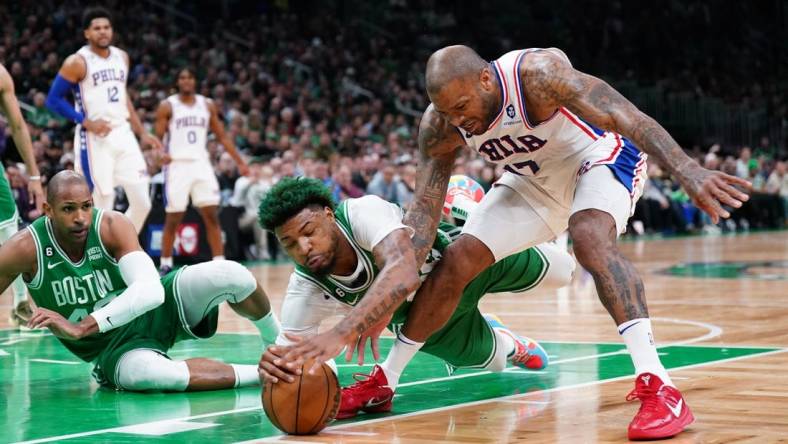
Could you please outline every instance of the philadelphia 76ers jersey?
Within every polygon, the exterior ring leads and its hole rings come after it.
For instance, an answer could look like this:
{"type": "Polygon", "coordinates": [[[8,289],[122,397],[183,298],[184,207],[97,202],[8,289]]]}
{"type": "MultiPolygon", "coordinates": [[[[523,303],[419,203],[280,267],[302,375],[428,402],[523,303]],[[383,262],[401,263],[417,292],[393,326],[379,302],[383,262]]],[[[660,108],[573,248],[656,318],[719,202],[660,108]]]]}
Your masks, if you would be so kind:
{"type": "Polygon", "coordinates": [[[476,136],[458,128],[466,143],[490,162],[504,164],[504,169],[513,175],[526,178],[529,183],[540,188],[560,206],[566,208],[572,203],[577,178],[595,165],[607,165],[615,176],[630,192],[633,197],[639,197],[644,181],[642,173],[645,169],[646,154],[642,153],[628,140],[617,133],[603,131],[584,121],[564,107],[557,109],[551,117],[541,122],[530,121],[526,112],[524,91],[519,72],[528,54],[542,49],[528,49],[509,52],[490,64],[500,86],[502,98],[502,106],[497,116],[484,134],[476,136]]]}
{"type": "Polygon", "coordinates": [[[189,105],[182,102],[177,94],[167,98],[172,110],[167,133],[168,138],[166,142],[167,151],[173,160],[208,160],[209,156],[206,146],[210,114],[206,98],[201,95],[195,95],[194,103],[189,105]]]}
{"type": "Polygon", "coordinates": [[[104,58],[90,50],[89,46],[84,46],[76,52],[85,59],[86,65],[86,75],[79,83],[75,94],[77,111],[84,113],[86,118],[92,120],[102,119],[108,121],[113,128],[128,124],[129,114],[127,106],[127,95],[126,86],[129,69],[127,62],[121,50],[113,46],[109,48],[110,52],[108,57],[104,58]]]}

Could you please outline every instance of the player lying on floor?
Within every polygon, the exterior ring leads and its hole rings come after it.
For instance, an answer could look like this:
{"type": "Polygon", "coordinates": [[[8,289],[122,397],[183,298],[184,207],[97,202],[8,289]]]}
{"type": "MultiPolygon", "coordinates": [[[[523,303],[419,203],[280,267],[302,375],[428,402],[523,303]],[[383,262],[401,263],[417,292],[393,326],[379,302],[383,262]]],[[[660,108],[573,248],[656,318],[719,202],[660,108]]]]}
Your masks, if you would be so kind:
{"type": "Polygon", "coordinates": [[[93,208],[91,193],[84,177],[71,171],[62,171],[49,181],[45,214],[0,247],[0,293],[21,274],[37,307],[27,326],[33,328],[49,328],[65,347],[82,360],[95,363],[93,374],[99,383],[110,388],[139,391],[154,390],[174,391],[219,389],[260,384],[256,366],[228,364],[203,358],[172,360],[165,354],[178,340],[210,337],[216,332],[218,317],[218,305],[226,300],[237,313],[251,320],[260,331],[264,344],[273,343],[278,333],[278,323],[271,311],[267,297],[254,277],[245,267],[230,261],[215,261],[182,268],[161,278],[149,256],[142,251],[133,225],[123,214],[93,208]]]}
{"type": "MultiPolygon", "coordinates": [[[[282,331],[276,345],[268,348],[260,359],[260,376],[273,381],[292,379],[294,365],[281,359],[287,351],[287,345],[302,338],[317,335],[320,322],[336,314],[345,315],[360,304],[374,304],[377,309],[391,314],[385,316],[389,329],[396,333],[406,318],[412,296],[423,278],[441,257],[441,252],[459,233],[459,229],[447,224],[442,224],[432,250],[419,275],[406,272],[415,268],[410,228],[402,224],[403,212],[399,207],[374,196],[346,200],[336,207],[329,191],[319,180],[285,178],[273,187],[260,204],[260,222],[263,227],[274,232],[287,253],[297,265],[291,276],[281,313],[282,331]],[[380,294],[380,282],[396,281],[396,294],[380,294]]],[[[492,317],[483,317],[478,308],[479,301],[486,293],[526,291],[546,282],[559,285],[568,283],[574,268],[574,260],[569,254],[544,244],[500,261],[483,272],[466,287],[460,303],[447,325],[428,339],[421,351],[440,358],[453,368],[480,368],[501,372],[508,362],[523,368],[538,370],[549,364],[545,351],[534,341],[513,333],[492,317]]],[[[374,367],[371,375],[343,391],[338,419],[353,417],[361,410],[368,412],[391,411],[393,395],[401,372],[394,372],[390,354],[388,360],[374,367]]]]}

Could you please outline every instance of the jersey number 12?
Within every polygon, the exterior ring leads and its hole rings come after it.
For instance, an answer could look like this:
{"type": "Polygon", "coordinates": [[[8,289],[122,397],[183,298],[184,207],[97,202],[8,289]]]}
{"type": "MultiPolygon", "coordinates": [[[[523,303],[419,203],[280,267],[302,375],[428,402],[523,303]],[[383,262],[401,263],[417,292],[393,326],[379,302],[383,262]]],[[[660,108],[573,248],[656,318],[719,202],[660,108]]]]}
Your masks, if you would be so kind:
{"type": "Polygon", "coordinates": [[[118,95],[119,90],[117,86],[113,86],[113,87],[108,88],[107,93],[108,91],[108,98],[109,102],[119,102],[118,95]]]}

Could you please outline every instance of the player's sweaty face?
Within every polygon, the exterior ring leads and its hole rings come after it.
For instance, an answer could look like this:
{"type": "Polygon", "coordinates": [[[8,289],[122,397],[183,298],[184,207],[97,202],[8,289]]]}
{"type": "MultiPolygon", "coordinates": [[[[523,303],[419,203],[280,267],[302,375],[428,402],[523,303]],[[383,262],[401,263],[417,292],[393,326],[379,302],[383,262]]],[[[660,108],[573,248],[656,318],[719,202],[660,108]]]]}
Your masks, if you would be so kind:
{"type": "Polygon", "coordinates": [[[276,235],[288,255],[298,264],[307,268],[312,272],[318,274],[329,274],[335,263],[335,255],[338,243],[333,214],[329,208],[320,209],[312,207],[304,209],[275,230],[276,235]]]}
{"type": "Polygon", "coordinates": [[[177,85],[179,91],[186,94],[190,94],[194,93],[196,84],[196,80],[193,74],[188,71],[182,71],[178,76],[177,85]]]}
{"type": "Polygon", "coordinates": [[[93,201],[87,186],[76,185],[68,187],[61,192],[52,206],[47,205],[47,215],[52,222],[53,228],[60,239],[65,239],[71,242],[81,242],[85,240],[92,221],[93,207],[93,201]]]}
{"type": "Polygon", "coordinates": [[[85,37],[89,42],[101,48],[106,48],[110,46],[113,35],[113,29],[109,20],[105,18],[97,18],[92,20],[90,27],[84,31],[85,37]]]}
{"type": "Polygon", "coordinates": [[[489,74],[483,73],[481,80],[477,78],[461,79],[455,79],[446,84],[438,93],[430,96],[432,102],[435,109],[454,126],[474,135],[479,135],[484,133],[495,118],[497,102],[489,89],[491,88],[489,74]]]}

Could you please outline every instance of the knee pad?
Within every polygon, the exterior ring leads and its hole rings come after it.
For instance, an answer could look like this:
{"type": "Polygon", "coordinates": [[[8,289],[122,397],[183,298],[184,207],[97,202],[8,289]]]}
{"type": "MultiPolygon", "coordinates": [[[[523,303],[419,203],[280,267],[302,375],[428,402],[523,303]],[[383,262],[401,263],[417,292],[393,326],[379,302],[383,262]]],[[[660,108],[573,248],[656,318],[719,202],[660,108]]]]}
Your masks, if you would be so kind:
{"type": "Polygon", "coordinates": [[[220,280],[214,282],[225,291],[230,293],[231,295],[227,300],[232,303],[238,303],[242,301],[252,294],[257,287],[258,283],[250,271],[245,267],[237,262],[226,260],[216,260],[208,263],[211,267],[215,269],[216,276],[220,277],[220,280]]]}
{"type": "Polygon", "coordinates": [[[568,285],[571,281],[574,272],[576,268],[576,261],[565,249],[548,244],[542,244],[537,247],[544,255],[549,264],[549,268],[540,285],[548,284],[552,286],[561,287],[568,285]]]}
{"type": "Polygon", "coordinates": [[[186,361],[174,361],[156,351],[147,349],[138,349],[127,352],[120,358],[116,372],[116,379],[118,387],[130,391],[147,391],[151,390],[166,391],[184,391],[188,386],[190,375],[186,361]]]}

